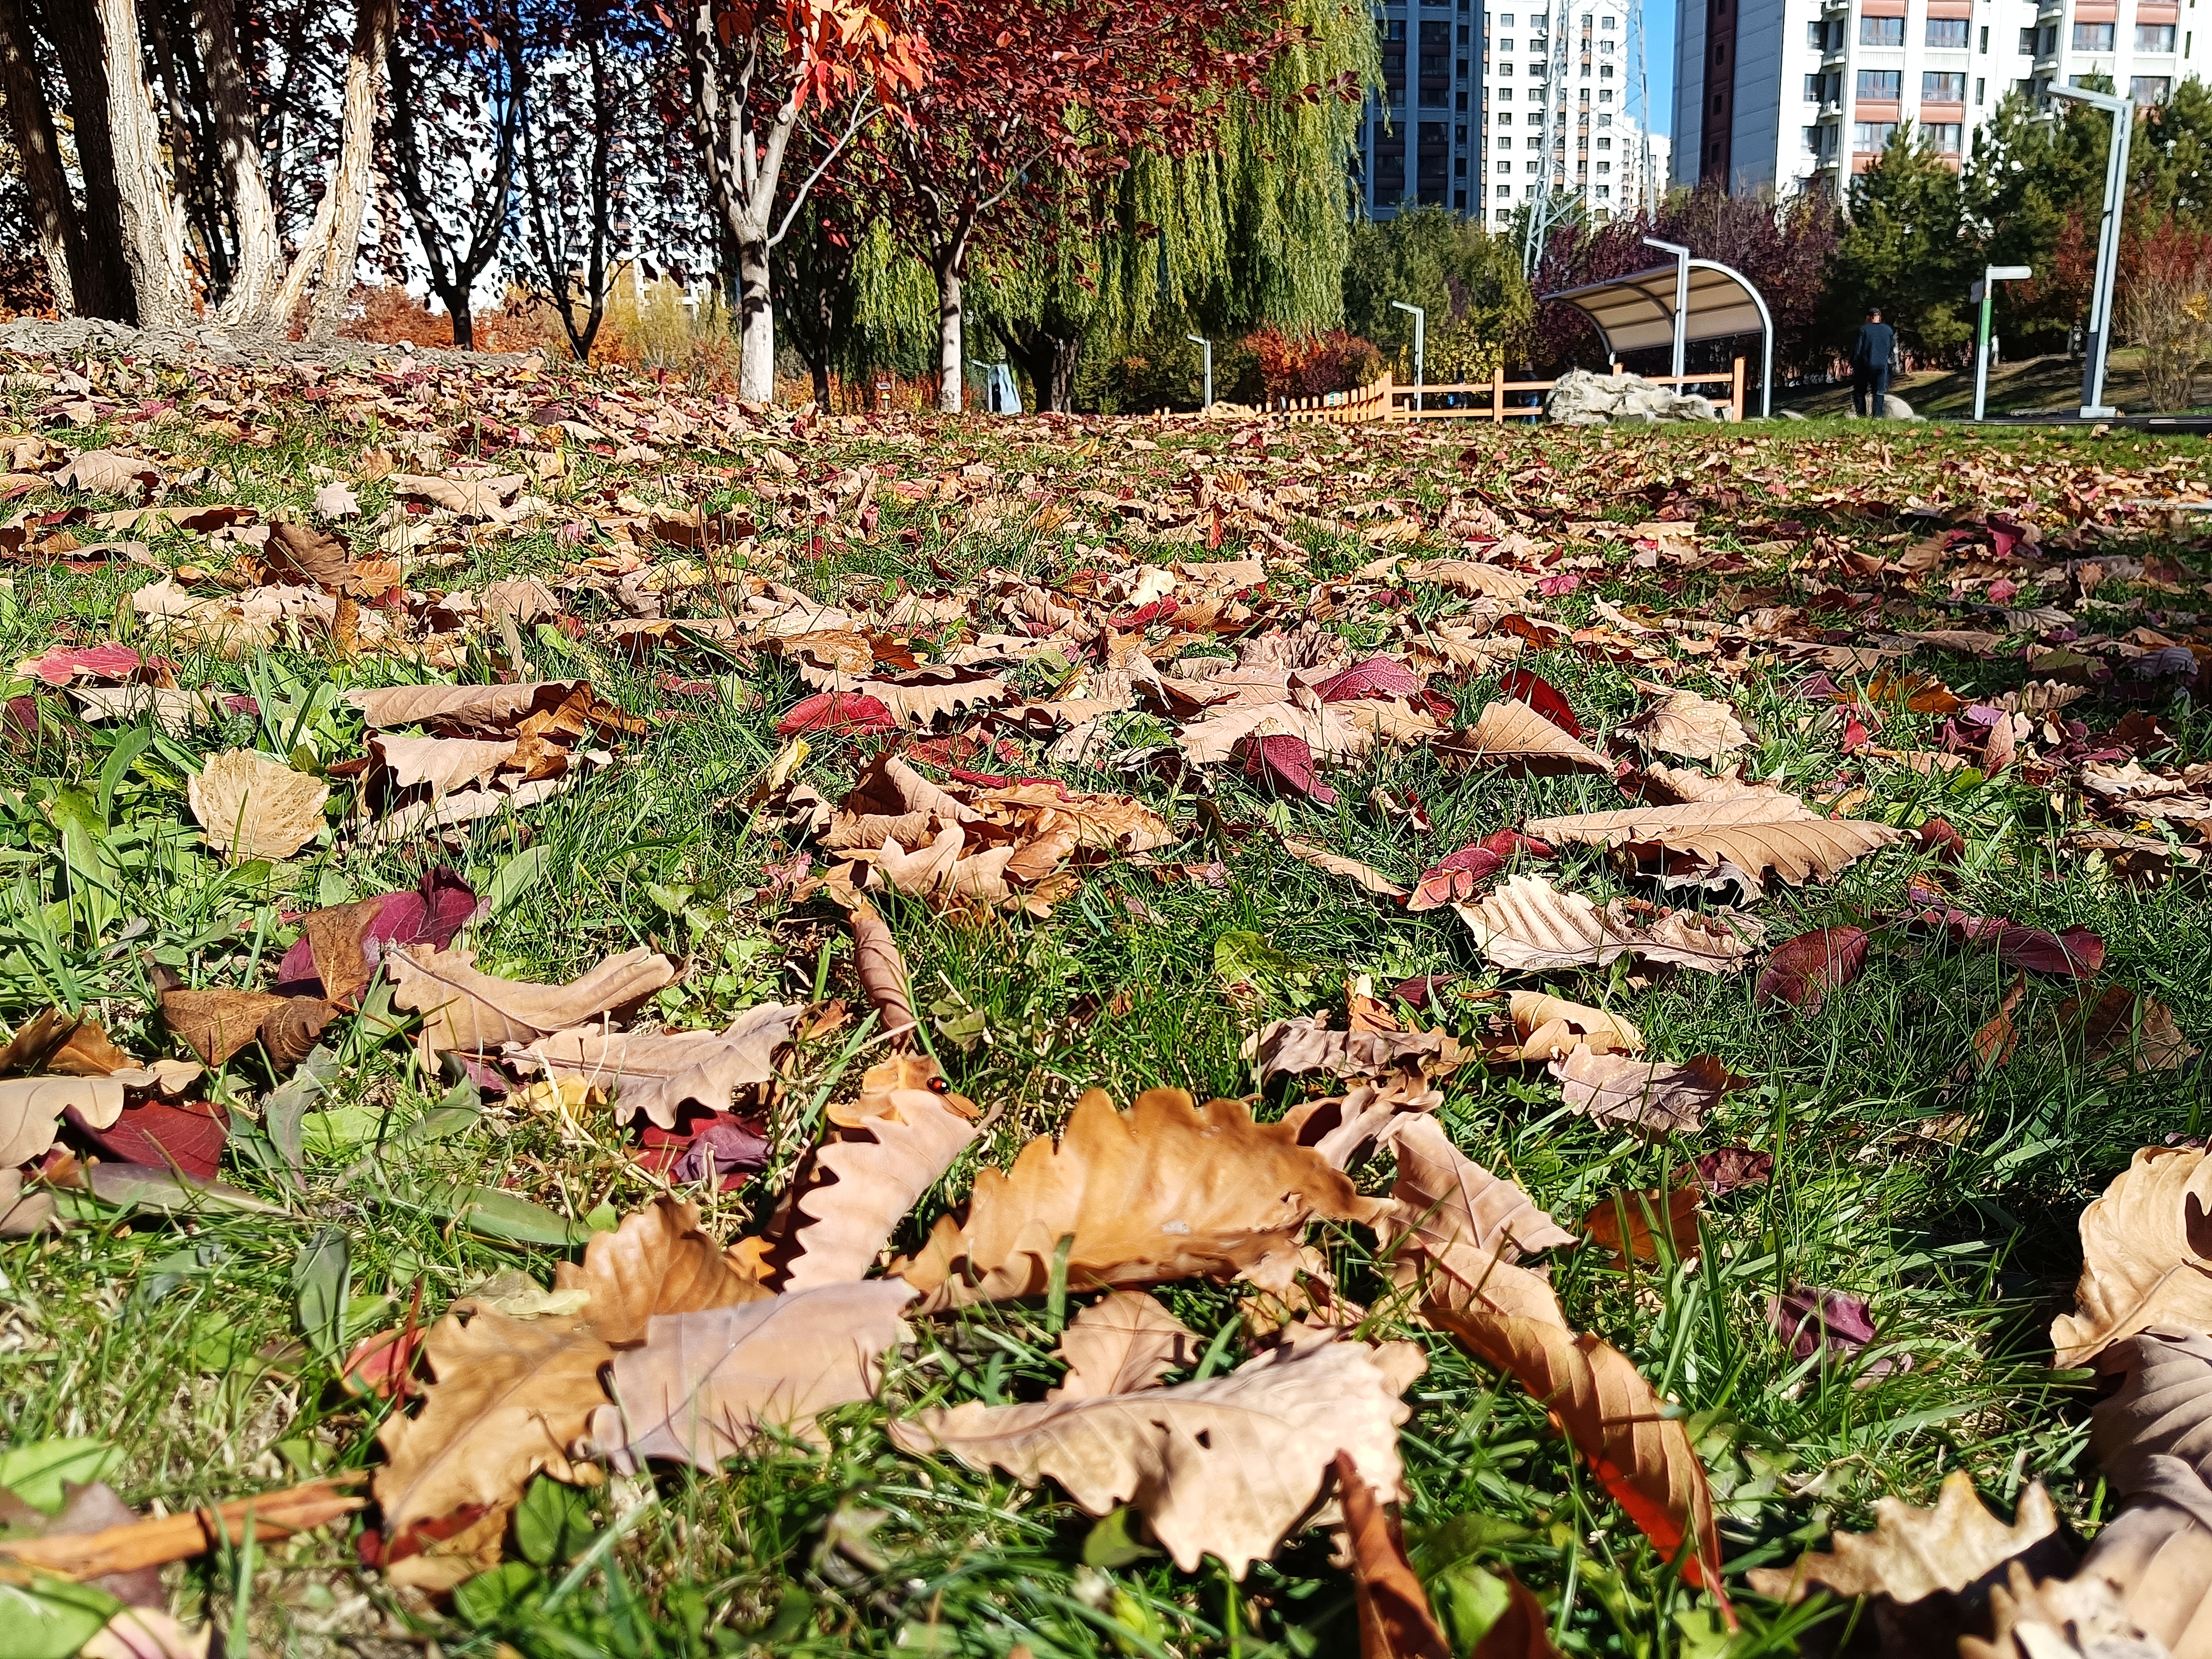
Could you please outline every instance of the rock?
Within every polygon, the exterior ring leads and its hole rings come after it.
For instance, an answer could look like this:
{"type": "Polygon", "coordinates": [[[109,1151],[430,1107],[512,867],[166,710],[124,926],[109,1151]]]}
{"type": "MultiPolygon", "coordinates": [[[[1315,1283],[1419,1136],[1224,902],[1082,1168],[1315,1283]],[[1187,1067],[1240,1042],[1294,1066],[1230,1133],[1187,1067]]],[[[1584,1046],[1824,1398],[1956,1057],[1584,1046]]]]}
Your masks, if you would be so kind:
{"type": "Polygon", "coordinates": [[[1893,420],[1914,421],[1925,419],[1916,415],[1906,401],[1893,393],[1885,395],[1884,410],[1886,417],[1893,420]]]}
{"type": "Polygon", "coordinates": [[[1794,410],[1784,409],[1777,411],[1781,418],[1802,422],[1808,418],[1803,413],[1794,410]]]}
{"type": "Polygon", "coordinates": [[[1604,375],[1576,369],[1557,379],[1546,400],[1546,418],[1558,423],[1584,426],[1619,422],[1712,421],[1721,418],[1713,401],[1700,395],[1682,393],[1633,374],[1604,375]]]}

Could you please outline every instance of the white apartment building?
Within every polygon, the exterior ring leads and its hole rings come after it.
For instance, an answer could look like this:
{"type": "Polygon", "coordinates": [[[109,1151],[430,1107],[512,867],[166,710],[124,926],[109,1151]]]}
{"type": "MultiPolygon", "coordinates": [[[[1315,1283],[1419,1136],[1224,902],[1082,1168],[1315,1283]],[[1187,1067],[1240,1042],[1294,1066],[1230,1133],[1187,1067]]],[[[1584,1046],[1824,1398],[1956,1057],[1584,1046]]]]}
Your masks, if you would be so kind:
{"type": "Polygon", "coordinates": [[[2197,0],[1680,0],[1671,182],[1682,187],[1716,179],[1731,191],[1815,190],[1840,198],[1851,174],[1869,167],[1902,122],[1911,121],[1955,167],[1972,151],[1974,137],[2010,90],[2039,97],[2050,88],[2101,76],[2142,103],[2162,100],[2179,80],[2203,71],[2195,45],[2197,0]]]}
{"type": "MultiPolygon", "coordinates": [[[[1384,0],[1376,9],[1389,118],[1371,101],[1359,132],[1360,192],[1371,217],[1388,219],[1402,202],[1431,203],[1497,224],[1547,188],[1577,193],[1592,216],[1605,217],[1642,202],[1645,187],[1641,133],[1626,120],[1630,69],[1628,0],[1540,0],[1534,10],[1505,0],[1492,10],[1481,0],[1384,0]],[[1556,6],[1567,28],[1566,76],[1552,86],[1553,55],[1549,24],[1556,6]],[[1553,154],[1540,154],[1543,98],[1548,89],[1554,100],[1553,154]]],[[[1653,174],[1661,191],[1667,179],[1663,167],[1653,174]]]]}

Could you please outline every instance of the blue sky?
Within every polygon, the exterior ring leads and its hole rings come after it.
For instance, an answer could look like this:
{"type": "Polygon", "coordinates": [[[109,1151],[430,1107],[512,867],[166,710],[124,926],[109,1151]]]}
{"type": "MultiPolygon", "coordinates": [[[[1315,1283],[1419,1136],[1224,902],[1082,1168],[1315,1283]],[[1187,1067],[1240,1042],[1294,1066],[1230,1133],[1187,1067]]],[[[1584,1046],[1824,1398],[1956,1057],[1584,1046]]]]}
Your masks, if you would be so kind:
{"type": "Polygon", "coordinates": [[[1646,40],[1646,64],[1650,131],[1657,134],[1671,134],[1672,93],[1676,17],[1674,0],[1644,0],[1643,13],[1646,40]]]}

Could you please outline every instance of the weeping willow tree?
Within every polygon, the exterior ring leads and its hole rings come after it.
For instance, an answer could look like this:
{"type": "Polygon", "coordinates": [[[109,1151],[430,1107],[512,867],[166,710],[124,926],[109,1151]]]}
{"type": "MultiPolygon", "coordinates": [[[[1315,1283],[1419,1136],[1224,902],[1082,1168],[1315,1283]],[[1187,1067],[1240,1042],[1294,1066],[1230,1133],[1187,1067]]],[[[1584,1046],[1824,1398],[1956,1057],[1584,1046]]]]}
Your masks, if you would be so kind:
{"type": "Polygon", "coordinates": [[[1235,337],[1266,323],[1301,336],[1340,325],[1352,204],[1349,171],[1364,97],[1379,81],[1379,59],[1370,11],[1346,0],[1275,0],[1265,21],[1291,37],[1271,64],[1260,93],[1234,94],[1220,111],[1210,147],[1176,157],[1145,152],[1084,197],[1069,187],[1020,246],[988,246],[978,258],[975,312],[1027,377],[1037,404],[1063,411],[1073,406],[1080,362],[1125,352],[1157,333],[1235,337]]]}

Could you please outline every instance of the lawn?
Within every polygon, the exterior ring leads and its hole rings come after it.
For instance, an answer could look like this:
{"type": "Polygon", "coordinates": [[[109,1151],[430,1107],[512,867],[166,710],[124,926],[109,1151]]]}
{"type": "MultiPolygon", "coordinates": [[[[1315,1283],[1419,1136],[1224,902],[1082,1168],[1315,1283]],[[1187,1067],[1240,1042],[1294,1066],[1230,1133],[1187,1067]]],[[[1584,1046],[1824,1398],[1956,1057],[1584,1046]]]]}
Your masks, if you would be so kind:
{"type": "MultiPolygon", "coordinates": [[[[1848,1599],[1762,1596],[1750,1580],[1961,1472],[2001,1518],[2040,1481],[2070,1541],[2093,1541],[2118,1504],[2090,1447],[2091,1371],[2056,1368],[2051,1329],[2083,1266],[2076,1218],[2138,1150],[2204,1134],[2212,925],[2186,768],[2212,748],[2212,582],[2203,536],[2207,453],[2197,440],[1796,424],[1571,432],[1054,419],[799,418],[629,378],[366,361],[311,370],[22,362],[0,387],[14,458],[0,623],[12,672],[0,748],[0,1016],[88,1015],[132,1066],[208,1052],[207,1009],[254,1031],[198,1078],[130,1086],[125,1149],[85,1104],[21,1158],[43,1228],[0,1243],[0,1510],[27,1537],[82,1479],[155,1516],[385,1466],[379,1431],[470,1386],[404,1354],[459,1301],[550,1341],[606,1305],[562,1298],[555,1268],[664,1198],[690,1202],[714,1243],[791,1236],[793,1183],[830,1207],[808,1149],[862,1126],[895,1061],[978,1115],[880,1246],[900,1257],[1089,1091],[1243,1101],[1262,1124],[1376,1087],[1526,1196],[1578,1242],[1531,1253],[1569,1326],[1624,1355],[1709,1488],[1735,1632],[1687,1544],[1662,1548],[1511,1370],[1454,1335],[1420,1249],[1346,1214],[1407,1178],[1389,1133],[1351,1149],[1340,1198],[1285,1234],[1303,1255],[1113,1279],[1048,1227],[1027,1288],[916,1303],[867,1387],[726,1458],[568,1463],[414,1527],[402,1558],[380,1504],[258,1544],[238,1533],[118,1594],[253,1653],[1328,1655],[1360,1650],[1362,1626],[1324,1482],[1334,1414],[1231,1471],[1186,1448],[1177,1494],[1093,1504],[916,1440],[931,1410],[1040,1401],[1065,1379],[1061,1339],[1109,1282],[1150,1291],[1188,1332],[1153,1370],[1172,1390],[1299,1363],[1281,1328],[1419,1359],[1395,1436],[1407,1554],[1452,1652],[1751,1656],[1875,1639],[1848,1599]],[[672,968],[621,1004],[634,1032],[715,1030],[771,1002],[792,1009],[771,1063],[642,1134],[621,1087],[564,1090],[448,1028],[390,961],[347,999],[310,912],[459,884],[477,971],[563,986],[631,951],[672,968]],[[1879,833],[1798,883],[1709,866],[1662,885],[1647,851],[1563,840],[1446,870],[1462,910],[1370,892],[1342,860],[1409,890],[1462,848],[1536,822],[1668,799],[1659,768],[1765,785],[1879,833]],[[1650,1060],[1711,1060],[1730,1080],[1668,1133],[1577,1110],[1505,994],[1539,991],[1635,1025],[1650,1060]],[[1595,964],[1503,968],[1482,905],[1523,878],[1586,897],[1624,929],[1698,915],[1736,941],[1717,972],[1629,950],[1595,964]],[[364,689],[588,681],[468,732],[521,757],[444,780],[483,814],[441,825],[364,689]],[[994,823],[957,863],[818,827],[887,748],[994,823]],[[1396,1038],[1389,1061],[1262,1077],[1262,1030],[1319,1011],[1396,1038]],[[329,788],[270,852],[204,764],[236,750],[329,788]],[[1240,1576],[1201,1542],[1255,1484],[1319,1457],[1282,1540],[1240,1576]],[[1559,702],[1595,760],[1534,760],[1462,738],[1507,700],[1559,702]],[[1727,703],[1739,727],[1702,760],[1640,718],[1676,692],[1727,703]],[[855,954],[853,902],[888,925],[916,1023],[909,1036],[855,954]],[[1233,683],[1308,752],[1194,735],[1233,683]],[[1029,849],[1058,800],[1123,827],[991,866],[982,844],[1029,849]],[[1857,929],[1863,957],[1791,979],[1774,950],[1819,929],[1857,929]],[[1382,660],[1378,694],[1338,702],[1294,672],[1382,660]],[[2130,763],[2172,784],[2116,799],[2082,782],[2130,763]],[[280,1008],[188,1000],[287,986],[280,1008]],[[1329,710],[1392,713],[1350,738],[1329,710]]],[[[0,1565],[0,1594],[64,1654],[117,1604],[0,1565]]],[[[1164,1151],[1158,1182],[1224,1154],[1164,1151]]]]}

